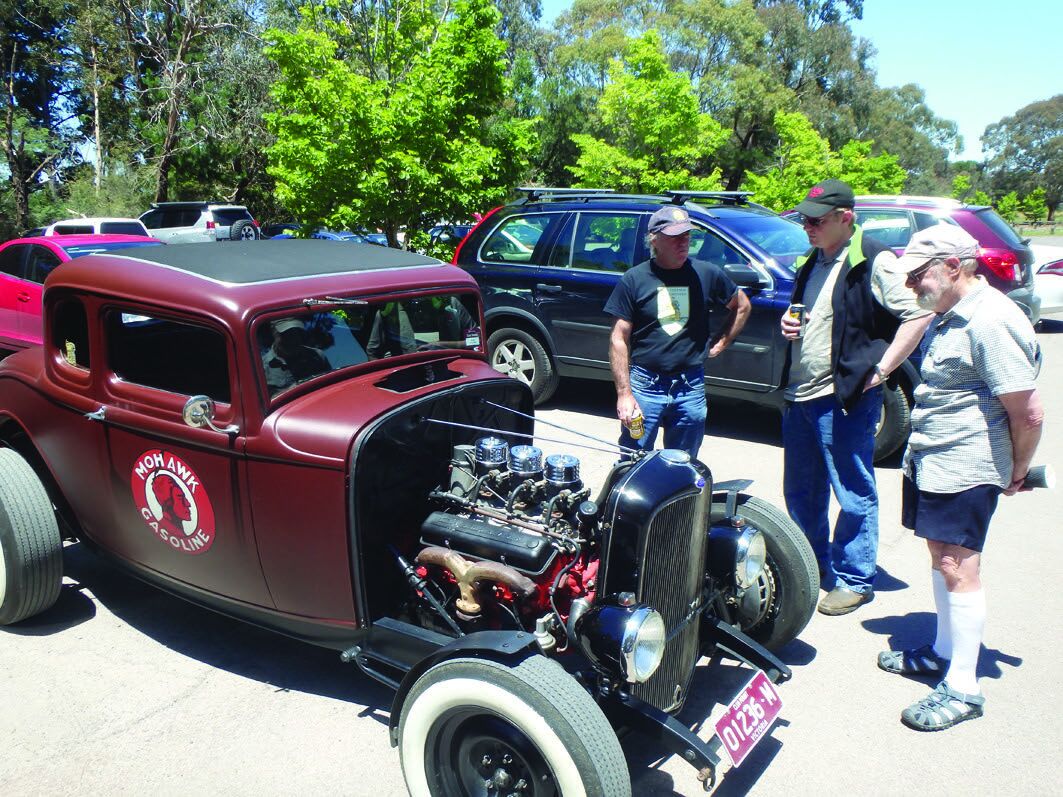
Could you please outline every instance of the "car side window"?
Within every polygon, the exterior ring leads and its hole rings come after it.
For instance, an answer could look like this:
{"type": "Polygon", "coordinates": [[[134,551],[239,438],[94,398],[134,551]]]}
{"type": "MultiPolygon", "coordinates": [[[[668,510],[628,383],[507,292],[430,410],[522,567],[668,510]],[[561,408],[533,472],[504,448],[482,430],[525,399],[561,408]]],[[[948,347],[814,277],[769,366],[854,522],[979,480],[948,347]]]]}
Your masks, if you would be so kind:
{"type": "Polygon", "coordinates": [[[913,232],[907,210],[877,209],[858,209],[856,212],[857,222],[861,227],[865,235],[893,249],[903,248],[909,241],[913,232]]]}
{"type": "Polygon", "coordinates": [[[486,262],[503,263],[531,263],[536,249],[551,225],[557,221],[561,214],[549,213],[520,216],[513,216],[507,219],[492,232],[481,247],[481,259],[486,262]]]}
{"type": "Polygon", "coordinates": [[[691,233],[690,254],[691,259],[707,262],[717,266],[724,267],[728,265],[745,264],[749,262],[748,258],[735,248],[714,233],[704,228],[695,226],[691,233]]]}
{"type": "Polygon", "coordinates": [[[195,226],[199,221],[202,214],[199,208],[186,208],[179,211],[180,216],[177,226],[195,226]]]}
{"type": "Polygon", "coordinates": [[[222,334],[206,326],[113,309],[105,315],[105,335],[108,364],[115,374],[124,381],[160,390],[189,396],[204,394],[221,403],[229,403],[231,399],[227,344],[222,334]]]}
{"type": "Polygon", "coordinates": [[[86,369],[90,367],[90,357],[88,327],[86,312],[82,303],[75,299],[68,299],[57,303],[53,312],[52,334],[52,344],[58,348],[60,354],[69,365],[86,369]]]}
{"type": "Polygon", "coordinates": [[[139,218],[148,229],[156,229],[163,226],[164,216],[162,211],[156,209],[147,212],[139,218]]]}
{"type": "Polygon", "coordinates": [[[48,274],[61,262],[58,256],[51,250],[44,246],[36,245],[32,247],[25,273],[28,280],[39,284],[43,284],[48,274]]]}
{"type": "Polygon", "coordinates": [[[23,264],[27,250],[30,245],[23,244],[10,246],[4,249],[0,254],[0,272],[19,278],[23,278],[23,264]]]}
{"type": "Polygon", "coordinates": [[[628,214],[581,212],[568,222],[559,236],[548,265],[610,271],[625,271],[634,264],[638,249],[637,234],[640,218],[638,214],[628,214]]]}

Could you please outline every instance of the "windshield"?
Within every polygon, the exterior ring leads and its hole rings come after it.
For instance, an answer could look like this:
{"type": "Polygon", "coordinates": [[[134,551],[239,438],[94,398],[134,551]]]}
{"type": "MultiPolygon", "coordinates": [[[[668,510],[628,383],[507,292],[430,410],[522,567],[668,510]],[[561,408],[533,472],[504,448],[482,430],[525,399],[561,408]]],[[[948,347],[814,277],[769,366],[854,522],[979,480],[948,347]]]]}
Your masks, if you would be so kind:
{"type": "Polygon", "coordinates": [[[63,246],[64,251],[72,258],[79,257],[85,255],[116,251],[128,248],[163,245],[161,241],[149,240],[142,241],[112,242],[82,244],[63,246]]]}
{"type": "Polygon", "coordinates": [[[477,297],[473,294],[444,294],[397,301],[362,301],[351,299],[350,303],[326,310],[309,310],[271,318],[256,325],[256,333],[266,383],[271,397],[321,374],[375,360],[395,357],[414,352],[442,349],[462,349],[483,351],[477,297]]]}
{"type": "Polygon", "coordinates": [[[792,267],[797,258],[805,253],[811,247],[808,238],[801,226],[780,216],[751,214],[728,218],[727,227],[751,241],[772,257],[782,266],[786,268],[792,267]]]}

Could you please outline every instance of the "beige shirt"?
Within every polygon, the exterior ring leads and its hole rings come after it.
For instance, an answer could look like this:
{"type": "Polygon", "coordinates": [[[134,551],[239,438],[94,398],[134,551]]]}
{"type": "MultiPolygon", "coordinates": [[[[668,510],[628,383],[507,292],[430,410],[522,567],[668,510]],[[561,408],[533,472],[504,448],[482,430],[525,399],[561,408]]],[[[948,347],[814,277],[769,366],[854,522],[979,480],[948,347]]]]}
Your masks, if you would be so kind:
{"type": "MultiPolygon", "coordinates": [[[[834,391],[832,366],[833,292],[848,250],[848,244],[833,260],[826,260],[820,249],[806,286],[804,296],[808,314],[803,336],[792,343],[790,379],[784,394],[788,401],[806,401],[832,395],[834,391]]],[[[905,275],[888,273],[884,266],[897,258],[892,252],[884,251],[877,256],[872,264],[871,287],[875,299],[902,322],[929,314],[918,306],[914,292],[905,285],[905,275]]]]}

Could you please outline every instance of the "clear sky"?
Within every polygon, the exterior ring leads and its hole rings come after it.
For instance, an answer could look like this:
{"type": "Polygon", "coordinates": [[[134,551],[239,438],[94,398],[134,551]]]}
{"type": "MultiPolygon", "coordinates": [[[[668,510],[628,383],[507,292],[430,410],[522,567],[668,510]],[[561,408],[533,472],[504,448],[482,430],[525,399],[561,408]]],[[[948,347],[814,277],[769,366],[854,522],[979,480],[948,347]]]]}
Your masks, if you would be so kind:
{"type": "MultiPolygon", "coordinates": [[[[925,89],[927,105],[940,117],[956,122],[966,147],[958,158],[982,160],[980,137],[986,127],[1030,103],[1063,93],[1063,0],[864,0],[863,19],[850,24],[856,34],[871,41],[878,52],[875,62],[879,86],[898,86],[913,82],[925,89]]],[[[571,5],[571,0],[543,0],[543,24],[571,5]]]]}

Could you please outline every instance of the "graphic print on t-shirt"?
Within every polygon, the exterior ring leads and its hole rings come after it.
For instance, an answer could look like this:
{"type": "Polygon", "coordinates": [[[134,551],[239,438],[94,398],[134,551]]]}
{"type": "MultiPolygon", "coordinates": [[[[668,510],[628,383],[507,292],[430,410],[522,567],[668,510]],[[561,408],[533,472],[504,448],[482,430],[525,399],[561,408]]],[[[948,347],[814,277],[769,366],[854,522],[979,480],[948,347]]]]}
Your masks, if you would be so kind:
{"type": "Polygon", "coordinates": [[[661,327],[669,336],[675,336],[681,332],[689,319],[690,313],[690,299],[688,286],[666,286],[662,285],[657,287],[657,316],[661,327]]]}

